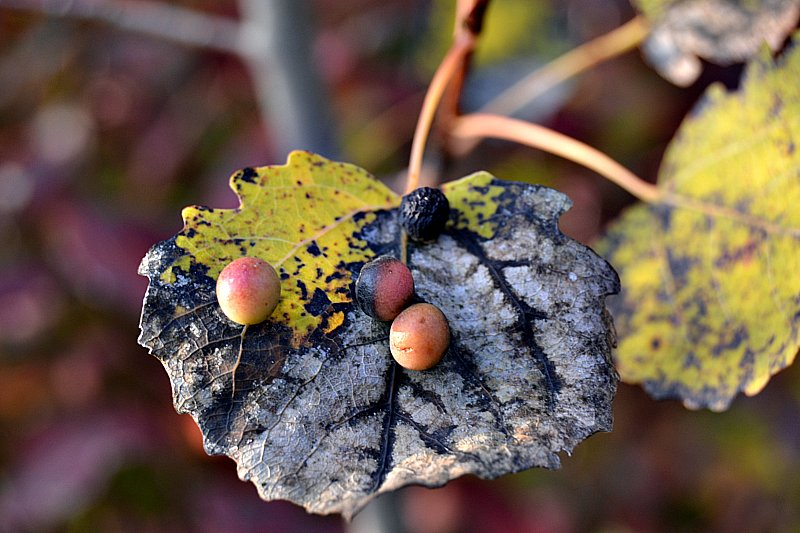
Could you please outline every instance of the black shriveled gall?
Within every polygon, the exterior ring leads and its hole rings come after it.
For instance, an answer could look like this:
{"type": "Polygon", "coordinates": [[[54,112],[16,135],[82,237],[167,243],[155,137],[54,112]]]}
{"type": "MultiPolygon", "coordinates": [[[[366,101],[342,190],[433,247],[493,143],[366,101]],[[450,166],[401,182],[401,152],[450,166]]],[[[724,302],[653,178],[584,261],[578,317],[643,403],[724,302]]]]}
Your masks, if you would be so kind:
{"type": "Polygon", "coordinates": [[[389,256],[380,256],[362,267],[355,284],[355,293],[356,303],[362,311],[373,318],[383,321],[391,321],[406,307],[413,297],[414,293],[414,282],[409,268],[396,258],[389,256]]]}
{"type": "Polygon", "coordinates": [[[450,207],[447,199],[441,190],[428,187],[420,187],[403,197],[400,208],[400,222],[410,237],[418,241],[434,241],[443,230],[448,219],[450,207]]]}

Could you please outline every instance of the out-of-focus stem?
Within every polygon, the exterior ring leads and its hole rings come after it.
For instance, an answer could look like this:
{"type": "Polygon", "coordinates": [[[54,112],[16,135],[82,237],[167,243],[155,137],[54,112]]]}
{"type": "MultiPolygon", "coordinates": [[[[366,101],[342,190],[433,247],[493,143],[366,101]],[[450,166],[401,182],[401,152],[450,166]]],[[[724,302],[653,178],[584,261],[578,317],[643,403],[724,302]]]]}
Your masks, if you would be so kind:
{"type": "Polygon", "coordinates": [[[637,16],[628,22],[606,34],[575,48],[538,69],[508,88],[483,107],[480,112],[500,114],[512,114],[522,108],[529,102],[556,85],[602,62],[620,55],[638,46],[648,33],[648,25],[642,16],[637,16]]]}
{"type": "MultiPolygon", "coordinates": [[[[478,112],[506,115],[512,115],[533,100],[558,84],[600,63],[618,56],[638,46],[649,32],[646,20],[641,16],[637,16],[625,24],[566,53],[533,72],[502,92],[498,96],[481,108],[478,112]]],[[[478,141],[474,140],[460,145],[456,155],[462,155],[472,150],[478,141]]]]}
{"type": "Polygon", "coordinates": [[[0,0],[0,6],[43,13],[54,16],[103,22],[123,29],[142,33],[187,45],[214,49],[230,53],[239,53],[239,25],[238,21],[163,2],[141,1],[136,2],[113,0],[95,1],[77,0],[66,2],[50,2],[43,0],[0,0]]]}
{"type": "Polygon", "coordinates": [[[190,46],[203,47],[237,55],[245,61],[251,72],[263,125],[273,146],[272,158],[281,159],[292,149],[307,149],[334,158],[339,156],[338,145],[322,82],[313,66],[310,44],[313,39],[307,2],[292,0],[240,0],[241,21],[178,6],[163,1],[77,0],[57,2],[44,0],[0,0],[0,6],[43,13],[53,16],[103,22],[126,30],[135,31],[190,46]]]}

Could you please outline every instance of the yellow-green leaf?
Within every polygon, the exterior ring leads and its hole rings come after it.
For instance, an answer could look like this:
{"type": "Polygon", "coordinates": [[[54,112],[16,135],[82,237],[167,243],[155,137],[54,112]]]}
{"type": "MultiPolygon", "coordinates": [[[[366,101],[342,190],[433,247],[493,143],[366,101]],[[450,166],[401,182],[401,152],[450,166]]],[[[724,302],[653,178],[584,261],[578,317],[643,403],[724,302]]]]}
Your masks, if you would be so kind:
{"type": "Polygon", "coordinates": [[[722,65],[745,61],[757,54],[764,42],[774,50],[779,48],[787,36],[796,26],[800,12],[800,0],[633,0],[635,4],[652,25],[651,32],[643,46],[643,52],[655,69],[665,78],[678,85],[685,86],[694,82],[700,74],[702,68],[700,58],[722,65]]]}
{"type": "Polygon", "coordinates": [[[629,209],[612,227],[598,248],[620,270],[623,292],[610,302],[619,336],[617,365],[623,381],[642,384],[656,398],[678,397],[690,408],[726,409],[737,393],[757,394],[773,374],[792,363],[800,343],[800,208],[800,50],[795,48],[775,64],[767,53],[748,66],[741,90],[729,94],[720,86],[711,87],[696,110],[684,122],[665,155],[659,177],[659,187],[664,193],[662,201],[629,209]]]}
{"type": "Polygon", "coordinates": [[[202,267],[210,278],[216,279],[223,267],[234,259],[244,256],[258,257],[272,263],[283,280],[283,296],[273,315],[273,320],[294,330],[293,345],[298,346],[317,328],[336,328],[341,322],[342,314],[327,312],[330,305],[350,301],[349,286],[352,280],[348,264],[361,262],[371,256],[356,230],[374,220],[376,210],[394,207],[399,203],[399,198],[365,171],[352,165],[332,162],[314,154],[298,151],[290,154],[287,165],[242,169],[231,177],[230,184],[242,203],[235,209],[213,209],[195,206],[183,209],[184,230],[176,239],[176,245],[184,251],[162,275],[163,281],[175,281],[175,268],[187,272],[193,267],[202,267]]]}

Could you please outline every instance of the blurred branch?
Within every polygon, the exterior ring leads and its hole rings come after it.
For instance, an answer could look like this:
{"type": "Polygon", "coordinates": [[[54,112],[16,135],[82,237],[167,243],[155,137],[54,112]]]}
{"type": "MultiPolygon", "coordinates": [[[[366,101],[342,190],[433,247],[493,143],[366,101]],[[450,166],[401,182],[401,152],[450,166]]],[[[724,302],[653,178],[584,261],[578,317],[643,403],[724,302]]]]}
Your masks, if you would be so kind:
{"type": "Polygon", "coordinates": [[[405,533],[409,531],[403,518],[401,497],[399,491],[393,491],[382,495],[374,500],[358,514],[353,519],[351,523],[343,525],[346,533],[405,533]]]}
{"type": "Polygon", "coordinates": [[[663,193],[656,186],[643,180],[602,152],[575,139],[541,126],[505,116],[477,113],[460,116],[449,133],[455,138],[472,139],[493,138],[512,141],[557,155],[581,165],[594,171],[608,179],[643,201],[652,203],[661,199],[663,193]]]}
{"type": "MultiPolygon", "coordinates": [[[[644,17],[638,16],[614,30],[573,49],[526,76],[508,88],[480,109],[479,112],[506,115],[512,115],[533,100],[564,81],[602,62],[620,55],[638,46],[648,34],[649,28],[644,17]]],[[[458,155],[462,155],[472,150],[479,141],[473,140],[460,146],[458,155]]]]}
{"type": "Polygon", "coordinates": [[[206,14],[193,10],[161,2],[143,1],[136,2],[115,0],[93,1],[13,0],[0,0],[0,7],[38,12],[53,16],[103,22],[127,30],[135,31],[187,45],[214,49],[237,54],[241,52],[239,44],[239,23],[229,18],[206,14]]]}
{"type": "Polygon", "coordinates": [[[82,0],[66,1],[44,0],[0,0],[0,7],[33,11],[53,16],[103,22],[122,29],[138,32],[186,45],[213,49],[237,55],[246,61],[252,75],[262,120],[273,149],[272,157],[282,160],[291,149],[306,149],[334,158],[339,156],[332,120],[326,102],[323,85],[314,67],[310,45],[313,41],[313,30],[307,3],[290,0],[240,0],[241,21],[203,13],[163,2],[107,0],[94,1],[82,0]]]}
{"type": "Polygon", "coordinates": [[[311,49],[313,38],[312,18],[307,2],[292,0],[239,0],[242,15],[240,47],[253,75],[264,124],[268,126],[271,141],[276,157],[284,158],[292,149],[307,149],[335,159],[340,154],[323,84],[314,65],[311,49]]]}
{"type": "Polygon", "coordinates": [[[376,115],[352,134],[348,142],[349,152],[358,153],[355,157],[363,167],[373,169],[383,165],[388,160],[397,154],[413,133],[414,124],[409,122],[409,117],[414,117],[419,111],[424,95],[422,91],[417,91],[404,97],[376,115]],[[373,142],[376,138],[382,140],[377,145],[373,142]]]}
{"type": "Polygon", "coordinates": [[[622,54],[638,46],[646,36],[649,30],[647,23],[642,16],[637,16],[625,24],[566,53],[525,77],[504,91],[482,108],[481,112],[504,114],[511,114],[523,108],[529,102],[560,83],[604,61],[622,54]]]}

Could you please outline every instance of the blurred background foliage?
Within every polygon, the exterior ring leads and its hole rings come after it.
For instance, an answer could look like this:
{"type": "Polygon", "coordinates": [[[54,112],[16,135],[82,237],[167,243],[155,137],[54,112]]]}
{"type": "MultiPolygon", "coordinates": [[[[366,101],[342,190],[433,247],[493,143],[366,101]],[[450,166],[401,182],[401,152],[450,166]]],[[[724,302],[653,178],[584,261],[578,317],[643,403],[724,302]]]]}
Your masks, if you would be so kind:
{"type": "MultiPolygon", "coordinates": [[[[136,341],[138,315],[146,283],[135,271],[148,246],[180,230],[180,209],[186,205],[235,206],[226,177],[243,166],[283,163],[281,123],[264,120],[253,65],[224,49],[190,46],[167,35],[158,37],[71,12],[77,6],[120,5],[116,0],[0,2],[0,531],[316,531],[368,530],[369,510],[350,527],[336,517],[314,517],[285,502],[261,503],[253,487],[238,480],[231,460],[205,456],[194,422],[173,412],[167,375],[136,341]]],[[[800,529],[800,379],[796,366],[778,375],[757,398],[738,398],[728,413],[688,412],[675,402],[654,403],[640,389],[622,385],[615,403],[615,431],[590,438],[555,472],[534,470],[492,481],[463,478],[439,489],[406,488],[391,500],[398,527],[421,532],[512,531],[795,531],[800,529]]],[[[428,80],[450,41],[453,5],[452,0],[317,0],[307,2],[307,17],[279,22],[302,28],[337,142],[326,155],[359,164],[399,189],[418,112],[428,80]]],[[[519,113],[600,148],[642,176],[653,178],[666,143],[704,88],[715,80],[735,88],[741,69],[708,66],[696,84],[680,91],[661,79],[633,53],[600,66],[541,97],[519,113]]],[[[614,28],[635,15],[623,0],[495,0],[491,5],[464,99],[465,110],[483,105],[513,82],[564,51],[614,28]]],[[[459,160],[437,157],[434,142],[428,171],[446,180],[485,168],[499,177],[547,184],[567,193],[576,204],[562,221],[563,231],[588,244],[632,198],[592,173],[567,162],[507,143],[487,142],[459,160]]],[[[164,4],[235,21],[248,11],[234,1],[186,0],[164,4]]],[[[291,62],[261,74],[280,78],[291,62]]]]}

